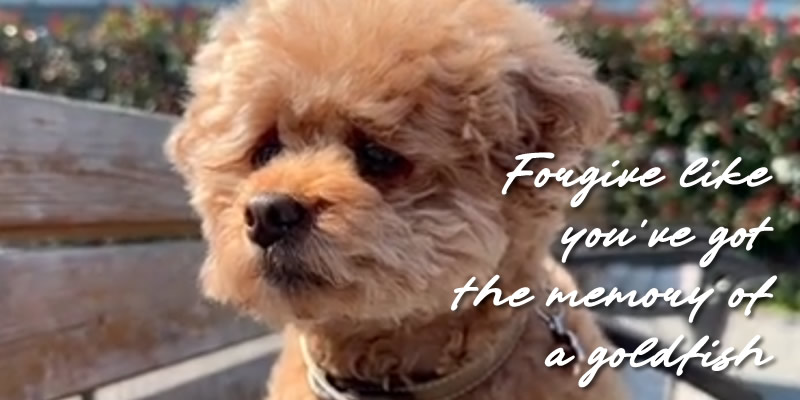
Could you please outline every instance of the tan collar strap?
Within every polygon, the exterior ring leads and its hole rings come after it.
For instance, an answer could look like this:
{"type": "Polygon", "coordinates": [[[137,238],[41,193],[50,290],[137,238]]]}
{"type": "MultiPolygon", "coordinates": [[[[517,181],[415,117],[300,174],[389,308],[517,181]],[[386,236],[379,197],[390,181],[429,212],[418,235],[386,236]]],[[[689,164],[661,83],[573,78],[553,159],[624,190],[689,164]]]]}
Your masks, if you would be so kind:
{"type": "Polygon", "coordinates": [[[311,357],[305,337],[301,335],[300,340],[301,349],[308,372],[307,378],[314,393],[322,399],[329,400],[453,400],[477,387],[493,374],[509,357],[525,329],[528,313],[519,313],[499,343],[452,374],[428,382],[387,389],[378,389],[372,388],[365,390],[358,388],[338,388],[331,383],[325,371],[321,369],[311,357]]]}

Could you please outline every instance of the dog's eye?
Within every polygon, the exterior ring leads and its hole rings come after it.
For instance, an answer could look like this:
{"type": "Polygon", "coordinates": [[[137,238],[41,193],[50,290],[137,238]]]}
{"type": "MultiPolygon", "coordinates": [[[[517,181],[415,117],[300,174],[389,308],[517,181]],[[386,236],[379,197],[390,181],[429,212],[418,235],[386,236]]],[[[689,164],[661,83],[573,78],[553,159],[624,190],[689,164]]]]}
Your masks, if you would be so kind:
{"type": "Polygon", "coordinates": [[[263,166],[279,153],[282,149],[282,145],[278,137],[277,131],[273,128],[265,135],[265,139],[257,146],[255,148],[251,156],[251,164],[255,169],[263,166]]]}
{"type": "Polygon", "coordinates": [[[364,176],[379,178],[390,178],[401,174],[407,172],[410,166],[409,161],[399,154],[387,148],[373,142],[364,142],[357,147],[355,151],[359,172],[364,176]]]}

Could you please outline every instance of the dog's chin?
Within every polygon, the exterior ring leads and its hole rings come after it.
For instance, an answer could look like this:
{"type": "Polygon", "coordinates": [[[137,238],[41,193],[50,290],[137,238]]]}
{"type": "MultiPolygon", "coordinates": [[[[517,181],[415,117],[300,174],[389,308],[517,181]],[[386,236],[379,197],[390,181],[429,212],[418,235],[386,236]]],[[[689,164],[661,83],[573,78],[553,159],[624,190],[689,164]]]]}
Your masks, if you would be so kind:
{"type": "Polygon", "coordinates": [[[298,255],[294,246],[288,243],[284,244],[278,244],[263,252],[262,266],[261,267],[262,277],[269,286],[282,293],[289,295],[293,295],[315,290],[319,290],[327,286],[325,279],[318,274],[310,270],[309,268],[298,255]]]}
{"type": "MultiPolygon", "coordinates": [[[[314,255],[306,253],[308,244],[300,240],[287,240],[276,243],[267,250],[260,252],[260,278],[265,288],[268,300],[253,310],[259,318],[274,324],[297,323],[317,324],[360,321],[372,321],[383,320],[389,317],[396,319],[411,313],[412,309],[404,310],[405,302],[394,304],[395,297],[370,300],[366,288],[354,282],[336,281],[334,277],[324,271],[325,266],[306,263],[308,258],[314,259],[314,255]]],[[[364,260],[352,260],[354,267],[364,260]]]]}

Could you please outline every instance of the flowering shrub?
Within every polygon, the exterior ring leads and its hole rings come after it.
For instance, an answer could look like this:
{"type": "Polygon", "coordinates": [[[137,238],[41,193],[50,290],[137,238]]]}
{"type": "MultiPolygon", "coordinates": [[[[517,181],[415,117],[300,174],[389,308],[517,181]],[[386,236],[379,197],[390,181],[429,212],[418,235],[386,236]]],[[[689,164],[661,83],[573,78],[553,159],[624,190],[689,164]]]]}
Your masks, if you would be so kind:
{"type": "MultiPolygon", "coordinates": [[[[623,112],[619,130],[602,156],[601,166],[620,159],[619,169],[661,167],[668,180],[646,190],[634,185],[608,191],[607,205],[613,220],[637,226],[644,218],[666,224],[702,223],[733,228],[755,228],[768,216],[774,231],[755,240],[753,252],[767,259],[797,266],[800,255],[800,146],[800,19],[792,18],[782,23],[763,19],[764,1],[755,0],[748,20],[707,19],[693,10],[685,0],[663,0],[661,9],[644,23],[626,24],[605,21],[588,13],[570,17],[565,23],[582,48],[601,61],[601,73],[619,92],[623,112]],[[684,188],[679,185],[680,173],[699,156],[721,161],[718,173],[738,157],[742,157],[737,171],[745,176],[761,166],[768,167],[774,179],[755,188],[725,185],[716,190],[699,186],[684,188]]],[[[800,310],[800,280],[782,279],[783,286],[775,292],[776,300],[800,310]]]]}
{"type": "MultiPolygon", "coordinates": [[[[705,19],[689,7],[686,0],[662,0],[663,8],[643,22],[623,23],[596,18],[591,11],[562,17],[570,35],[591,55],[601,61],[601,75],[619,90],[623,111],[620,129],[604,155],[609,161],[621,159],[620,168],[661,166],[670,180],[645,190],[634,185],[609,191],[608,206],[612,220],[638,225],[644,218],[668,223],[689,222],[732,227],[755,227],[769,215],[774,232],[758,237],[756,253],[774,260],[800,260],[800,109],[800,19],[779,24],[763,18],[764,1],[756,0],[749,20],[705,19]],[[717,190],[702,187],[682,188],[676,178],[693,159],[704,156],[720,160],[724,167],[738,157],[743,158],[738,170],[743,176],[762,166],[769,167],[775,179],[758,187],[724,186],[717,190]]],[[[90,31],[77,30],[70,21],[54,20],[47,31],[21,28],[14,20],[0,18],[0,84],[170,113],[179,113],[184,87],[184,68],[206,27],[207,14],[188,12],[175,16],[149,7],[139,7],[132,12],[112,11],[90,31]]],[[[775,295],[800,308],[800,287],[775,295]]]]}
{"type": "Polygon", "coordinates": [[[645,217],[667,223],[704,222],[709,225],[754,228],[769,215],[774,231],[755,242],[761,255],[798,260],[800,253],[795,245],[800,237],[800,111],[800,20],[779,24],[759,18],[760,2],[754,2],[754,12],[749,21],[705,20],[682,1],[665,1],[662,12],[642,25],[610,25],[596,18],[573,18],[566,23],[583,48],[602,61],[602,74],[619,90],[623,112],[620,128],[604,156],[610,161],[620,159],[620,168],[660,166],[665,172],[668,181],[647,189],[633,186],[610,191],[609,210],[624,222],[638,225],[645,217]],[[700,156],[721,161],[722,169],[739,156],[743,160],[737,169],[744,177],[762,165],[769,168],[775,179],[755,188],[725,185],[718,189],[700,187],[682,188],[678,182],[680,175],[689,164],[700,156]]]}
{"type": "Polygon", "coordinates": [[[31,29],[0,21],[0,84],[44,92],[170,113],[180,113],[184,84],[184,70],[198,41],[205,31],[206,15],[188,11],[176,17],[162,10],[141,5],[132,11],[111,10],[91,30],[79,29],[81,21],[56,19],[51,20],[47,29],[31,29]]]}

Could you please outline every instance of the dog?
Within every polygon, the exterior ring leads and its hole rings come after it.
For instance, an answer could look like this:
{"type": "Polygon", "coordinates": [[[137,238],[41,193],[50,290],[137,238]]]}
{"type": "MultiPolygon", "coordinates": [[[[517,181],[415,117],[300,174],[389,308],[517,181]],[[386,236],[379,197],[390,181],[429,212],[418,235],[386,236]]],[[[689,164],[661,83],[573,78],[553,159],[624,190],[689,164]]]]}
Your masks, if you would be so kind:
{"type": "Polygon", "coordinates": [[[568,189],[552,185],[537,189],[518,179],[504,196],[500,191],[519,153],[554,152],[556,159],[537,161],[528,168],[574,167],[614,129],[617,110],[614,92],[595,78],[595,65],[566,42],[556,24],[532,6],[507,0],[246,0],[220,13],[189,69],[189,96],[184,113],[165,144],[167,155],[185,180],[193,208],[199,213],[208,250],[199,278],[204,295],[284,331],[285,346],[270,375],[267,391],[272,400],[367,399],[620,400],[626,398],[624,384],[613,370],[602,371],[588,388],[577,385],[578,375],[588,367],[585,357],[569,366],[547,368],[543,362],[554,349],[575,356],[577,347],[609,346],[587,310],[568,309],[548,323],[548,311],[535,307],[494,306],[488,301],[473,307],[466,295],[459,310],[451,311],[455,291],[473,277],[482,283],[500,274],[497,286],[509,294],[522,287],[573,289],[575,284],[564,268],[550,261],[547,248],[563,224],[568,189]]]}

